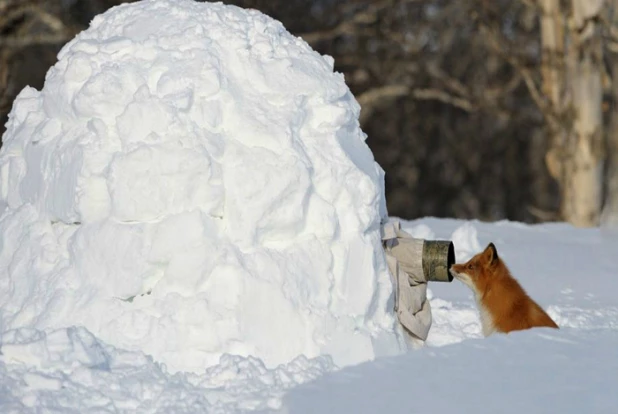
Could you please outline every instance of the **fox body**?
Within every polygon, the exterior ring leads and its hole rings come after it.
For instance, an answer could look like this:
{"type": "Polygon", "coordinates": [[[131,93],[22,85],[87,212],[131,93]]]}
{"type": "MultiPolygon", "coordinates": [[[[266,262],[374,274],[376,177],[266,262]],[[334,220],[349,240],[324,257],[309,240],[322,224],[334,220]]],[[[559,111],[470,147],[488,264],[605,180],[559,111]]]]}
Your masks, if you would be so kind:
{"type": "Polygon", "coordinates": [[[499,257],[494,244],[490,243],[484,251],[476,255],[466,263],[453,265],[450,270],[451,274],[473,290],[480,312],[483,334],[488,336],[495,332],[505,333],[537,327],[545,327],[558,328],[558,326],[540,306],[528,296],[517,280],[512,277],[507,267],[499,257]]]}

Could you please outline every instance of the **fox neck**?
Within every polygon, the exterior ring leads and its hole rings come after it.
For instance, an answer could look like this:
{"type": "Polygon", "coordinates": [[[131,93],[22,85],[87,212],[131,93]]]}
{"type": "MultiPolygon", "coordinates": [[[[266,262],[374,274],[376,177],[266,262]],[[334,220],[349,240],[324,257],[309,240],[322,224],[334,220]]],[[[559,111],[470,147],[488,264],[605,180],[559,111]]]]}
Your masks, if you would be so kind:
{"type": "Polygon", "coordinates": [[[483,298],[484,293],[485,295],[485,290],[481,290],[474,286],[473,290],[479,311],[482,328],[482,332],[485,337],[489,336],[496,331],[494,320],[492,315],[490,311],[484,303],[483,298]]]}
{"type": "MultiPolygon", "coordinates": [[[[487,296],[491,287],[489,283],[475,283],[472,290],[473,290],[479,311],[482,328],[482,334],[486,337],[497,331],[493,315],[487,303],[487,296]]],[[[494,273],[490,279],[495,283],[499,283],[499,279],[505,271],[497,268],[493,270],[494,273]]]]}

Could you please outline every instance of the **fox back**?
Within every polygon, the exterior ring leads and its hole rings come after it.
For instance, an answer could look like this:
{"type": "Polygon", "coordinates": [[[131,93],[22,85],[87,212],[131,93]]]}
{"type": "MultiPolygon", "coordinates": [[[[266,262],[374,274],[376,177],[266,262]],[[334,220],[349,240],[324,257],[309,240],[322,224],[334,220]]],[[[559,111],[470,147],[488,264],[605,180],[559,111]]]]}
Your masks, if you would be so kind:
{"type": "Polygon", "coordinates": [[[500,258],[494,245],[490,243],[484,251],[476,255],[466,263],[453,265],[450,270],[452,275],[472,289],[475,295],[480,313],[483,333],[486,337],[494,332],[508,333],[512,331],[529,329],[535,327],[545,327],[558,328],[558,326],[540,306],[528,296],[517,280],[512,277],[507,267],[500,258]]]}

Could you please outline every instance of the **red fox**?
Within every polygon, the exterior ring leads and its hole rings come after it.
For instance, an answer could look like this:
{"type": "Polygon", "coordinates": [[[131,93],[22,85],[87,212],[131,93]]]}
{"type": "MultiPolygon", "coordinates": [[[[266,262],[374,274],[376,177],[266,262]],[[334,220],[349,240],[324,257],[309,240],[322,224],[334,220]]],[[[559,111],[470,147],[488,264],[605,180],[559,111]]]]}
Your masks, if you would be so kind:
{"type": "Polygon", "coordinates": [[[491,242],[483,252],[476,255],[467,262],[462,264],[454,264],[450,269],[451,274],[473,290],[480,312],[483,335],[488,336],[495,332],[505,333],[537,327],[545,327],[558,328],[558,326],[544,310],[534,301],[527,294],[517,281],[513,278],[504,262],[499,258],[496,247],[491,242]]]}

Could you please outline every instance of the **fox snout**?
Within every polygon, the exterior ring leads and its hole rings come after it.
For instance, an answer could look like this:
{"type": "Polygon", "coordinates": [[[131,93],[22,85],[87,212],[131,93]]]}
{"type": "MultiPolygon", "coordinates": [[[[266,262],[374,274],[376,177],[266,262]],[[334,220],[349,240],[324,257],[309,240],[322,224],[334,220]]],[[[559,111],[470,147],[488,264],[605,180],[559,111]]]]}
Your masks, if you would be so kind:
{"type": "Polygon", "coordinates": [[[449,270],[452,276],[462,282],[466,285],[474,289],[474,286],[471,275],[467,274],[465,271],[465,266],[460,264],[453,264],[449,270]]]}
{"type": "Polygon", "coordinates": [[[463,272],[463,269],[461,265],[459,264],[455,264],[450,267],[449,271],[455,278],[459,278],[463,272]]]}

